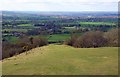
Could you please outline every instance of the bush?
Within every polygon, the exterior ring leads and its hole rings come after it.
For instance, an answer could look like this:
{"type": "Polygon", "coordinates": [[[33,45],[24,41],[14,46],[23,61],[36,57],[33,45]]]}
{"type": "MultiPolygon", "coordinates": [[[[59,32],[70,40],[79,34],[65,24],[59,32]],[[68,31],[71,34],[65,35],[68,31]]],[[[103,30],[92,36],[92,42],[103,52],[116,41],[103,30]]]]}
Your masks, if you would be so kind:
{"type": "Polygon", "coordinates": [[[93,47],[98,47],[105,46],[105,45],[107,41],[103,36],[103,32],[97,31],[90,31],[92,32],[87,32],[81,36],[77,37],[73,37],[71,40],[67,41],[66,42],[65,44],[76,47],[86,48],[93,47]]]}
{"type": "Polygon", "coordinates": [[[14,56],[14,55],[19,54],[23,52],[27,52],[27,51],[36,47],[38,47],[42,46],[47,45],[47,40],[42,38],[33,38],[29,37],[31,38],[27,37],[25,37],[21,38],[17,43],[12,43],[4,41],[3,40],[2,49],[2,59],[14,56]]]}
{"type": "Polygon", "coordinates": [[[95,31],[87,32],[83,34],[83,35],[78,37],[74,37],[69,40],[65,41],[64,44],[76,47],[86,48],[93,47],[98,47],[109,46],[116,47],[120,47],[120,43],[119,42],[120,38],[118,32],[119,34],[120,29],[119,28],[117,29],[113,29],[109,31],[104,33],[105,32],[95,31]]]}
{"type": "Polygon", "coordinates": [[[88,32],[82,35],[81,37],[77,38],[77,39],[74,44],[74,47],[83,47],[87,48],[92,47],[98,47],[105,46],[106,42],[107,42],[105,38],[103,36],[103,32],[97,31],[95,32],[88,32]]]}
{"type": "Polygon", "coordinates": [[[119,38],[118,33],[120,29],[113,29],[109,31],[104,33],[104,36],[107,40],[108,41],[107,46],[118,46],[116,47],[120,46],[119,41],[118,42],[119,38]]]}
{"type": "Polygon", "coordinates": [[[42,38],[34,38],[33,41],[33,45],[37,47],[43,46],[48,44],[48,41],[46,39],[42,38]]]}
{"type": "Polygon", "coordinates": [[[3,42],[2,47],[2,59],[6,58],[11,57],[14,55],[19,54],[25,51],[20,47],[19,47],[15,44],[14,44],[7,42],[3,42]]]}

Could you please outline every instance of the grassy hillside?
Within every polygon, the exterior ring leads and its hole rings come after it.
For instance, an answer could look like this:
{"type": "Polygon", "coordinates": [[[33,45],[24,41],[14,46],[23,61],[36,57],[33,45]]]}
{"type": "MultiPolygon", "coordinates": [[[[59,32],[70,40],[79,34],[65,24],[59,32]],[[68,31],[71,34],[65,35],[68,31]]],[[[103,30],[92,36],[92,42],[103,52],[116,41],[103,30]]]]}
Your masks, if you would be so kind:
{"type": "Polygon", "coordinates": [[[102,75],[113,75],[118,74],[118,54],[118,50],[116,47],[112,47],[92,48],[74,48],[69,46],[61,45],[50,45],[42,47],[41,47],[30,50],[28,54],[23,53],[19,55],[15,56],[11,58],[5,59],[2,64],[3,64],[3,75],[27,75],[43,75],[47,74],[52,75],[56,74],[58,75],[62,74],[67,75],[65,74],[74,75],[85,75],[83,74],[92,75],[97,75],[95,74],[102,75]]]}

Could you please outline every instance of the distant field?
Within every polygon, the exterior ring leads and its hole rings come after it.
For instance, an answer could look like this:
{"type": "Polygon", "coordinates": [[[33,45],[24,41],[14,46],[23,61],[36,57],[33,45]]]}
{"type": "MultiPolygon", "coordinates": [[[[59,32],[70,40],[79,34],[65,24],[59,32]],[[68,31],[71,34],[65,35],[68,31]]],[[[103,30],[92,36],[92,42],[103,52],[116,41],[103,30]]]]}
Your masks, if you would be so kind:
{"type": "Polygon", "coordinates": [[[70,25],[76,24],[87,25],[97,25],[95,26],[102,25],[115,25],[115,23],[109,22],[82,22],[79,21],[70,23],[69,22],[67,23],[59,23],[57,24],[65,25],[69,24],[70,25]]]}
{"type": "Polygon", "coordinates": [[[74,31],[76,30],[76,27],[64,27],[65,29],[63,30],[67,31],[71,31],[69,32],[74,31]]]}
{"type": "Polygon", "coordinates": [[[5,37],[2,37],[12,43],[16,43],[18,41],[19,37],[13,36],[9,36],[5,37]]]}
{"type": "Polygon", "coordinates": [[[31,24],[21,24],[17,26],[24,26],[22,27],[27,26],[29,27],[34,25],[31,24]]]}
{"type": "Polygon", "coordinates": [[[27,32],[27,29],[3,29],[3,31],[12,31],[23,32],[27,32]]]}
{"type": "Polygon", "coordinates": [[[62,41],[66,40],[70,38],[70,34],[56,34],[52,35],[47,36],[47,39],[49,36],[50,38],[49,37],[48,41],[53,42],[62,41]],[[51,37],[50,37],[50,36],[51,36],[51,37]]]}
{"type": "Polygon", "coordinates": [[[54,34],[50,35],[41,35],[31,36],[34,37],[40,37],[48,39],[49,42],[55,42],[62,41],[66,40],[70,38],[70,34],[54,34]]]}
{"type": "MultiPolygon", "coordinates": [[[[45,38],[50,42],[57,42],[66,40],[70,38],[70,34],[55,34],[51,35],[39,35],[29,36],[32,37],[45,38]],[[48,38],[49,38],[49,39],[48,40],[48,38]]],[[[15,42],[14,43],[18,41],[19,37],[13,36],[7,36],[3,38],[5,38],[5,39],[11,42],[15,42]]]]}
{"type": "Polygon", "coordinates": [[[116,25],[114,23],[108,22],[80,22],[81,25],[116,25]]]}
{"type": "Polygon", "coordinates": [[[116,47],[110,47],[92,48],[74,48],[69,46],[63,45],[49,45],[47,46],[41,47],[30,50],[28,55],[27,55],[24,53],[21,54],[17,56],[3,60],[2,65],[3,66],[2,69],[3,75],[117,75],[118,73],[118,48],[116,47]]]}
{"type": "MultiPolygon", "coordinates": [[[[31,36],[34,37],[40,37],[48,39],[49,42],[55,42],[64,41],[68,39],[70,39],[71,35],[72,34],[53,34],[51,35],[43,35],[31,36]]],[[[74,34],[77,35],[81,35],[83,33],[76,33],[78,34],[74,34]]]]}

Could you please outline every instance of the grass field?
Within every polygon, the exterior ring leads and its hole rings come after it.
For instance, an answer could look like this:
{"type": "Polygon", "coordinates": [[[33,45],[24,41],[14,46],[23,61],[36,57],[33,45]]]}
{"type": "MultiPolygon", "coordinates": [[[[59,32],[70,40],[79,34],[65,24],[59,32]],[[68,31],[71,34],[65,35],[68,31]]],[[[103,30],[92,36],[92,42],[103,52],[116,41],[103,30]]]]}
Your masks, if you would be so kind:
{"type": "Polygon", "coordinates": [[[74,22],[70,23],[72,22],[64,23],[57,23],[60,25],[65,25],[69,24],[70,25],[75,24],[88,25],[96,25],[94,26],[103,25],[111,25],[111,26],[116,24],[112,22],[86,22],[76,21],[78,22],[74,22]]]}
{"type": "Polygon", "coordinates": [[[19,39],[19,37],[13,36],[9,36],[5,37],[2,37],[12,43],[14,43],[18,41],[19,39]]]}
{"type": "MultiPolygon", "coordinates": [[[[70,38],[70,34],[53,34],[53,35],[34,35],[34,36],[30,36],[30,37],[38,37],[38,38],[41,37],[41,38],[45,38],[48,39],[48,42],[59,42],[59,41],[63,41],[66,40],[70,38]],[[50,36],[51,36],[51,37],[50,36]],[[50,37],[50,38],[49,37],[50,37]],[[49,38],[49,39],[48,38],[49,38]]],[[[7,36],[3,38],[10,41],[10,42],[13,42],[13,43],[17,42],[20,38],[15,36],[7,36]]]]}
{"type": "Polygon", "coordinates": [[[108,22],[80,22],[81,25],[116,25],[114,23],[108,22]]]}
{"type": "Polygon", "coordinates": [[[116,47],[110,47],[92,48],[74,48],[69,46],[63,45],[55,45],[51,44],[51,45],[46,46],[33,49],[29,51],[27,55],[24,53],[21,54],[7,59],[3,60],[2,65],[3,63],[3,75],[62,75],[60,74],[65,75],[117,75],[118,73],[118,48],[116,47]]]}
{"type": "MultiPolygon", "coordinates": [[[[32,36],[32,37],[42,37],[42,38],[45,38],[48,39],[48,42],[59,42],[59,41],[64,41],[70,39],[71,36],[71,34],[52,34],[52,35],[36,35],[36,36],[32,36]],[[50,36],[51,36],[51,37],[50,36]],[[49,38],[50,37],[50,38],[49,38]],[[48,38],[49,38],[49,39],[48,38]]],[[[82,33],[76,33],[75,35],[81,35],[82,33]]]]}
{"type": "Polygon", "coordinates": [[[34,25],[31,24],[21,24],[17,26],[24,26],[22,27],[28,26],[29,27],[34,25]]]}
{"type": "Polygon", "coordinates": [[[66,40],[70,38],[70,34],[55,34],[53,35],[48,35],[47,38],[51,36],[52,37],[47,40],[50,42],[56,42],[66,40]]]}
{"type": "Polygon", "coordinates": [[[25,29],[4,29],[1,31],[7,31],[11,32],[12,31],[23,32],[27,32],[29,30],[25,29]]]}
{"type": "Polygon", "coordinates": [[[45,38],[48,39],[49,42],[58,42],[58,41],[63,41],[63,40],[66,40],[70,38],[70,34],[52,34],[52,35],[36,35],[36,36],[32,36],[32,37],[42,37],[42,38],[45,38]],[[50,38],[49,37],[50,37],[50,38]],[[48,38],[49,38],[49,39],[48,38]]]}

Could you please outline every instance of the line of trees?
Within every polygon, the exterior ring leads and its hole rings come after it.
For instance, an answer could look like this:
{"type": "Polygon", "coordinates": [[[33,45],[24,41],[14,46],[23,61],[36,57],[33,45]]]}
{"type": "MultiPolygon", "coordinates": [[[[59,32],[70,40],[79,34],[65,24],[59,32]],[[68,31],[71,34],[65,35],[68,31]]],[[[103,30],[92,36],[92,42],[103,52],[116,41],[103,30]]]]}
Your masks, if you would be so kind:
{"type": "Polygon", "coordinates": [[[80,36],[73,35],[70,37],[72,38],[64,42],[64,44],[72,46],[79,48],[88,48],[92,47],[96,48],[97,47],[103,47],[107,46],[112,47],[116,47],[120,46],[119,42],[118,39],[119,41],[118,33],[120,29],[111,29],[113,30],[109,30],[108,32],[97,31],[93,31],[87,32],[80,36]]]}

